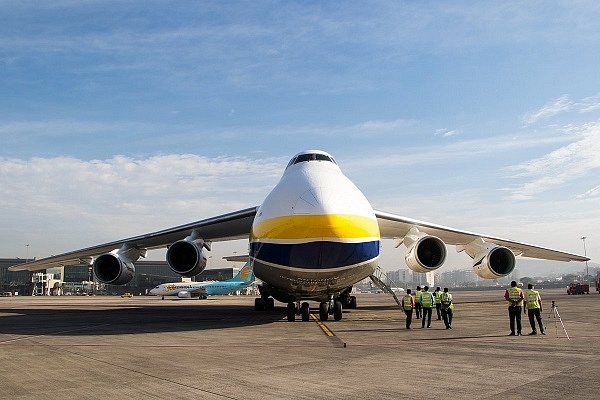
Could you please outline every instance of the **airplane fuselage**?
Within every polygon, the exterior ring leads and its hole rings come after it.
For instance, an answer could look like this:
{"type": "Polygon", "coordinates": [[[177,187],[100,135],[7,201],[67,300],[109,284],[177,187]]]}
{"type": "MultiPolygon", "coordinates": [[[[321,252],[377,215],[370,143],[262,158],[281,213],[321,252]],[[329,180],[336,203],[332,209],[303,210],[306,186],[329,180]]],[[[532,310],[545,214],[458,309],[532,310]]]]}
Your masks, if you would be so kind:
{"type": "MultiPolygon", "coordinates": [[[[325,153],[316,152],[311,155],[322,159],[292,159],[281,179],[259,208],[253,223],[250,238],[250,259],[253,264],[255,275],[269,287],[278,291],[271,294],[281,301],[295,301],[305,299],[325,301],[372,274],[378,264],[380,241],[379,227],[370,203],[355,185],[345,176],[332,158],[325,153]]],[[[312,156],[302,152],[297,158],[312,156]]]]}
{"type": "Polygon", "coordinates": [[[234,278],[223,281],[187,282],[178,282],[161,284],[150,290],[150,295],[163,296],[176,296],[184,298],[199,297],[205,297],[209,295],[219,295],[232,293],[246,288],[252,285],[254,281],[254,275],[250,266],[247,263],[234,278]]]}

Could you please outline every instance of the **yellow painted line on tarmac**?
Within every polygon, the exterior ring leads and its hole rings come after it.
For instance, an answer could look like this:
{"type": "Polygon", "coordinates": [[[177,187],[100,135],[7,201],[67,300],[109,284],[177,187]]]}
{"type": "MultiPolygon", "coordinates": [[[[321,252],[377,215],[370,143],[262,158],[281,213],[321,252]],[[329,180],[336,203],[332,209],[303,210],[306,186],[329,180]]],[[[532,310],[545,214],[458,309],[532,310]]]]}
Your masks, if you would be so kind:
{"type": "Polygon", "coordinates": [[[332,337],[336,335],[320,320],[313,314],[311,313],[310,315],[311,317],[317,324],[328,337],[332,337]]]}
{"type": "Polygon", "coordinates": [[[346,343],[340,339],[319,319],[313,314],[311,313],[310,315],[311,317],[321,329],[325,334],[328,338],[332,339],[334,343],[338,346],[345,348],[346,347],[346,343]]]}

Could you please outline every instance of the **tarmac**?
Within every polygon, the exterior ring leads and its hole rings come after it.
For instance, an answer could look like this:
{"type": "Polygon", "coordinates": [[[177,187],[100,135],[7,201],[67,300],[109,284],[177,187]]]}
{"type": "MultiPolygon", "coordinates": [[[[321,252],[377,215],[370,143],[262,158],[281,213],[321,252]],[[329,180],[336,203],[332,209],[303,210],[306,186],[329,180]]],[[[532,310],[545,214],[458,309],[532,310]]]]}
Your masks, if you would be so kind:
{"type": "Polygon", "coordinates": [[[254,312],[254,297],[217,296],[204,300],[162,300],[156,297],[138,296],[131,298],[101,296],[23,297],[0,298],[0,397],[8,399],[166,399],[350,399],[383,398],[506,399],[524,397],[542,399],[595,398],[600,392],[600,337],[599,328],[600,295],[593,291],[588,295],[568,296],[565,289],[540,289],[544,307],[542,314],[547,335],[527,336],[531,330],[527,318],[523,316],[523,336],[509,336],[507,305],[503,300],[504,290],[453,292],[455,304],[453,329],[449,330],[434,316],[431,329],[421,328],[420,320],[413,320],[413,330],[404,329],[404,314],[389,296],[382,294],[358,294],[358,309],[345,311],[341,321],[318,321],[318,303],[311,303],[312,320],[287,322],[285,304],[277,303],[275,311],[254,312]]]}

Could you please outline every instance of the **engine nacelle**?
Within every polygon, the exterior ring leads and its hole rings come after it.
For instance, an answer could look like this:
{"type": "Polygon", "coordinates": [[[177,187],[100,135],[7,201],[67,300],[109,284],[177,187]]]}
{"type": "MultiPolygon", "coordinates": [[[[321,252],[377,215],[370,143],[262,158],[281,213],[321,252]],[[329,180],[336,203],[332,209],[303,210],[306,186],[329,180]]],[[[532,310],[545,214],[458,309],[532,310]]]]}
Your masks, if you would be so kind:
{"type": "Polygon", "coordinates": [[[473,268],[475,272],[479,277],[489,279],[496,279],[510,274],[514,270],[516,262],[515,256],[512,251],[507,248],[502,246],[491,245],[483,249],[473,258],[473,268]]]}
{"type": "Polygon", "coordinates": [[[192,297],[190,292],[188,291],[179,291],[177,295],[178,298],[190,298],[192,297]]]}
{"type": "Polygon", "coordinates": [[[207,263],[207,259],[202,248],[203,244],[199,244],[191,240],[181,240],[172,244],[169,248],[166,254],[166,259],[168,264],[173,271],[185,277],[192,277],[202,272],[205,268],[207,263]]]}
{"type": "Polygon", "coordinates": [[[426,235],[421,233],[412,243],[405,237],[404,242],[408,248],[405,259],[407,265],[412,271],[423,273],[429,272],[437,269],[443,265],[446,257],[446,247],[444,242],[440,239],[434,236],[426,235]]]}
{"type": "Polygon", "coordinates": [[[113,253],[107,253],[98,257],[93,263],[93,271],[98,281],[107,284],[122,285],[131,281],[135,273],[134,263],[125,258],[113,253]]]}

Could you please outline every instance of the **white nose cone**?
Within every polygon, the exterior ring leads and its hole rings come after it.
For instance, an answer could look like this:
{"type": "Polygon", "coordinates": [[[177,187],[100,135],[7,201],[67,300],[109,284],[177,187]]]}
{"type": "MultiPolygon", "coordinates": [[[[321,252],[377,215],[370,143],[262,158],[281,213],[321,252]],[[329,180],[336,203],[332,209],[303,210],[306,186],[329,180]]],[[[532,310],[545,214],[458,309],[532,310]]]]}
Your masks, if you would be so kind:
{"type": "Polygon", "coordinates": [[[379,248],[379,227],[371,206],[364,196],[350,180],[344,176],[338,166],[331,162],[312,160],[289,165],[281,180],[265,200],[254,221],[251,240],[251,249],[256,250],[254,255],[268,262],[296,267],[335,268],[352,264],[359,264],[378,256],[379,248]]]}

